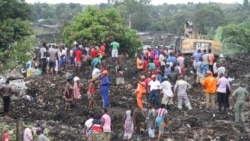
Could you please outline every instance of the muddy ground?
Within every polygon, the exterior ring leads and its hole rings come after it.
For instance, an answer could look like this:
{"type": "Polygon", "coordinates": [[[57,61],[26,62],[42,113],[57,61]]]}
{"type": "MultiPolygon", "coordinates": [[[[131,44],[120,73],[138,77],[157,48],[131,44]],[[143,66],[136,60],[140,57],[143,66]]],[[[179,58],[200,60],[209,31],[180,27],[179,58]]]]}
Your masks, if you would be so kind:
{"type": "MultiPolygon", "coordinates": [[[[39,76],[31,78],[27,80],[28,84],[27,96],[22,96],[15,95],[12,99],[10,116],[15,119],[17,118],[28,121],[34,125],[39,123],[49,130],[48,135],[56,141],[80,141],[82,136],[82,127],[89,113],[93,113],[100,112],[102,104],[101,98],[97,90],[96,99],[99,107],[91,110],[87,109],[87,94],[86,96],[87,82],[91,76],[91,71],[89,67],[84,67],[81,76],[81,80],[80,80],[82,99],[80,105],[74,105],[72,112],[64,110],[65,102],[63,98],[64,85],[66,81],[65,74],[39,76]]],[[[168,127],[164,135],[163,140],[170,141],[197,141],[208,141],[212,140],[217,141],[227,141],[231,140],[240,141],[250,141],[250,132],[246,129],[250,128],[250,114],[249,110],[250,104],[247,104],[246,113],[246,117],[247,121],[245,125],[238,123],[234,123],[234,115],[232,110],[222,114],[217,112],[218,111],[211,112],[204,110],[205,106],[205,98],[202,92],[202,88],[194,86],[189,92],[189,97],[194,110],[188,113],[186,109],[179,112],[175,106],[168,114],[169,119],[168,123],[168,127]]],[[[133,94],[134,89],[136,86],[136,78],[139,74],[135,75],[135,69],[134,60],[123,58],[120,60],[125,70],[125,86],[116,86],[115,83],[114,67],[112,67],[115,61],[107,58],[107,63],[110,72],[109,77],[111,82],[110,91],[110,104],[109,113],[112,118],[112,141],[122,141],[123,133],[123,119],[124,113],[128,104],[132,105],[136,108],[135,98],[133,94]]],[[[236,85],[239,81],[243,81],[250,85],[250,66],[249,57],[245,56],[235,56],[235,57],[226,58],[229,63],[229,68],[230,77],[235,78],[236,85]]],[[[137,110],[136,115],[137,127],[133,137],[133,141],[147,141],[147,132],[143,129],[145,118],[142,113],[137,110]]],[[[188,81],[193,84],[193,76],[190,73],[188,81]]],[[[70,68],[67,72],[74,73],[70,68]]],[[[232,101],[230,98],[230,103],[232,109],[232,101]]]]}

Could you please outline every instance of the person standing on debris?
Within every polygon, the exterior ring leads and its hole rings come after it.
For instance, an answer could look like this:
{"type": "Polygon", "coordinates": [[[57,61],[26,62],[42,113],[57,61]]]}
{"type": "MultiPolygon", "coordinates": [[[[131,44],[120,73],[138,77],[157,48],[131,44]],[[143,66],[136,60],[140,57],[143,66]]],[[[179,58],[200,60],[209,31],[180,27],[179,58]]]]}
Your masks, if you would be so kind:
{"type": "Polygon", "coordinates": [[[198,62],[200,59],[202,55],[201,50],[199,48],[196,53],[192,54],[194,55],[192,56],[194,60],[193,65],[194,67],[197,61],[198,62]]]}
{"type": "Polygon", "coordinates": [[[120,46],[120,44],[114,40],[114,41],[110,43],[112,44],[110,44],[112,48],[112,58],[118,58],[118,49],[120,46]]]}
{"type": "Polygon", "coordinates": [[[208,50],[209,60],[209,69],[213,74],[213,67],[214,59],[215,59],[214,55],[211,50],[211,49],[208,50]]]}
{"type": "Polygon", "coordinates": [[[154,141],[155,135],[155,119],[156,111],[154,107],[154,105],[150,104],[149,105],[147,121],[147,126],[149,138],[150,141],[154,141]]]}
{"type": "Polygon", "coordinates": [[[196,77],[196,84],[200,84],[204,78],[203,72],[204,66],[203,61],[202,63],[202,58],[201,58],[195,63],[196,77]]]}
{"type": "Polygon", "coordinates": [[[230,84],[228,79],[223,76],[225,75],[221,73],[219,77],[219,79],[217,83],[217,92],[218,102],[219,108],[219,112],[221,112],[222,104],[224,108],[224,112],[226,112],[227,108],[226,101],[227,101],[226,92],[227,86],[230,90],[231,89],[230,84]]]}
{"type": "Polygon", "coordinates": [[[179,57],[178,55],[176,62],[177,60],[177,64],[179,64],[180,70],[180,75],[183,75],[184,66],[185,58],[181,52],[180,51],[179,57]]]}
{"type": "Polygon", "coordinates": [[[218,63],[222,65],[226,65],[226,61],[223,54],[220,54],[219,56],[218,63]]]}
{"type": "Polygon", "coordinates": [[[159,90],[160,86],[160,82],[156,79],[156,75],[152,75],[151,77],[151,81],[149,83],[150,89],[150,93],[148,102],[152,102],[154,97],[156,102],[157,103],[157,107],[159,108],[161,103],[160,102],[159,90]]]}
{"type": "Polygon", "coordinates": [[[71,107],[72,102],[73,104],[74,93],[73,92],[73,88],[70,83],[72,80],[73,79],[68,78],[67,81],[65,89],[64,96],[66,103],[65,110],[72,110],[71,107]]]}
{"type": "Polygon", "coordinates": [[[93,141],[102,141],[102,125],[101,116],[100,115],[96,113],[94,116],[94,119],[92,123],[93,123],[92,127],[93,141]]]}
{"type": "Polygon", "coordinates": [[[98,65],[100,64],[96,65],[96,68],[95,66],[92,72],[92,79],[98,79],[99,78],[101,74],[100,65],[98,65]]]}
{"type": "Polygon", "coordinates": [[[29,128],[29,126],[28,122],[23,122],[24,133],[23,134],[23,141],[33,141],[33,137],[31,128],[29,128]]]}
{"type": "Polygon", "coordinates": [[[181,76],[183,75],[179,76],[179,80],[176,83],[174,87],[175,98],[176,97],[177,97],[178,103],[178,109],[181,110],[182,110],[182,101],[184,98],[185,106],[189,109],[187,110],[192,110],[193,108],[191,106],[189,99],[187,95],[187,90],[191,88],[191,85],[186,81],[185,81],[183,76],[181,76]]]}
{"type": "Polygon", "coordinates": [[[36,133],[38,136],[38,137],[37,141],[49,141],[49,140],[43,133],[44,128],[43,130],[42,127],[36,127],[36,133]]]}
{"type": "Polygon", "coordinates": [[[116,74],[116,85],[121,85],[119,84],[123,85],[125,83],[124,80],[124,74],[123,76],[124,73],[122,68],[120,64],[120,61],[118,60],[116,60],[116,64],[115,68],[116,74]]]}
{"type": "Polygon", "coordinates": [[[162,104],[161,103],[161,107],[157,110],[157,113],[155,117],[156,127],[158,130],[160,128],[160,124],[162,123],[168,112],[167,111],[165,108],[166,105],[162,104]]]}
{"type": "Polygon", "coordinates": [[[2,140],[3,139],[2,141],[11,141],[10,138],[9,134],[9,130],[8,129],[4,129],[3,132],[2,140]]]}
{"type": "Polygon", "coordinates": [[[161,138],[165,131],[165,129],[167,125],[167,117],[164,117],[164,119],[161,123],[159,128],[158,139],[157,141],[161,141],[161,138]]]}
{"type": "Polygon", "coordinates": [[[222,75],[226,73],[226,69],[224,64],[219,64],[219,66],[217,70],[217,73],[218,77],[221,76],[221,73],[222,75]]]}
{"type": "Polygon", "coordinates": [[[239,122],[240,119],[244,124],[245,120],[244,112],[245,108],[245,101],[248,101],[250,97],[249,94],[250,93],[246,90],[245,85],[242,81],[237,89],[235,89],[232,95],[235,102],[234,106],[235,112],[235,122],[239,122]]]}
{"type": "Polygon", "coordinates": [[[105,69],[102,73],[101,80],[101,94],[103,102],[103,108],[107,108],[109,104],[109,96],[108,98],[109,84],[110,84],[109,79],[107,75],[108,75],[108,71],[106,70],[105,69]]]}
{"type": "Polygon", "coordinates": [[[89,84],[88,87],[87,92],[88,102],[88,106],[89,108],[93,108],[97,105],[96,104],[94,100],[94,95],[96,90],[95,89],[95,83],[96,79],[91,79],[89,84]]]}
{"type": "Polygon", "coordinates": [[[82,53],[83,55],[82,51],[78,45],[77,43],[76,46],[77,50],[75,52],[75,62],[76,70],[79,74],[81,68],[82,58],[82,53]]]}
{"type": "Polygon", "coordinates": [[[174,53],[171,52],[169,58],[168,56],[167,62],[170,63],[174,64],[176,61],[176,56],[175,58],[174,53]]]}
{"type": "Polygon", "coordinates": [[[208,109],[210,104],[211,104],[212,110],[215,110],[215,100],[217,84],[217,78],[216,78],[212,76],[212,72],[210,71],[208,71],[206,72],[207,76],[201,83],[204,87],[204,91],[206,98],[206,109],[208,109]]]}
{"type": "Polygon", "coordinates": [[[165,71],[166,60],[164,54],[164,53],[165,52],[161,51],[159,57],[160,65],[160,69],[162,73],[165,71]]]}
{"type": "Polygon", "coordinates": [[[102,141],[110,141],[111,137],[111,119],[109,115],[107,113],[107,109],[103,108],[102,110],[102,114],[103,114],[101,119],[103,132],[102,135],[102,141]]]}
{"type": "Polygon", "coordinates": [[[93,119],[94,121],[93,116],[91,112],[88,116],[88,120],[87,121],[86,120],[84,124],[83,135],[83,139],[85,139],[87,141],[93,141],[92,129],[93,123],[93,119]]]}
{"type": "Polygon", "coordinates": [[[74,101],[76,104],[80,103],[81,96],[80,91],[80,86],[79,81],[80,83],[80,78],[77,76],[75,76],[73,80],[74,80],[74,87],[73,85],[74,89],[74,101]]]}
{"type": "Polygon", "coordinates": [[[142,102],[143,101],[143,97],[146,93],[146,83],[143,81],[145,81],[145,77],[146,76],[142,75],[138,83],[137,88],[135,91],[136,98],[138,107],[142,110],[144,109],[142,102]]]}
{"type": "Polygon", "coordinates": [[[128,108],[125,113],[125,118],[124,127],[125,133],[124,131],[123,141],[131,141],[132,136],[134,131],[134,117],[133,110],[131,106],[132,105],[128,105],[128,108]]]}
{"type": "Polygon", "coordinates": [[[8,117],[9,110],[10,100],[11,100],[10,98],[12,94],[12,89],[10,85],[9,84],[9,79],[8,81],[7,79],[6,84],[3,84],[0,90],[1,90],[3,103],[4,107],[3,105],[4,111],[4,116],[7,117],[8,117]]]}
{"type": "Polygon", "coordinates": [[[178,75],[176,71],[175,70],[174,66],[173,66],[169,69],[171,69],[168,75],[167,76],[169,80],[170,83],[174,86],[175,85],[177,80],[178,80],[178,75]]]}
{"type": "Polygon", "coordinates": [[[55,73],[56,62],[57,58],[57,49],[56,51],[55,46],[51,46],[53,47],[49,48],[49,72],[53,74],[55,73]]]}
{"type": "Polygon", "coordinates": [[[101,65],[101,59],[99,57],[101,56],[97,55],[98,56],[91,61],[91,66],[95,68],[97,65],[101,65]]]}
{"type": "Polygon", "coordinates": [[[143,69],[143,63],[140,55],[138,55],[136,61],[137,73],[142,71],[143,69]]]}
{"type": "Polygon", "coordinates": [[[163,96],[161,102],[161,103],[166,105],[168,110],[172,109],[171,108],[171,105],[173,105],[173,97],[172,86],[170,82],[168,81],[168,77],[166,76],[163,77],[163,82],[161,84],[160,89],[162,90],[163,96]]]}
{"type": "Polygon", "coordinates": [[[203,76],[205,76],[207,71],[209,70],[209,55],[206,50],[203,51],[202,60],[204,66],[203,71],[202,75],[203,73],[203,76]]]}
{"type": "Polygon", "coordinates": [[[41,62],[41,66],[42,74],[46,74],[47,60],[46,52],[47,53],[46,47],[46,43],[43,43],[42,47],[40,49],[40,54],[41,62]]]}

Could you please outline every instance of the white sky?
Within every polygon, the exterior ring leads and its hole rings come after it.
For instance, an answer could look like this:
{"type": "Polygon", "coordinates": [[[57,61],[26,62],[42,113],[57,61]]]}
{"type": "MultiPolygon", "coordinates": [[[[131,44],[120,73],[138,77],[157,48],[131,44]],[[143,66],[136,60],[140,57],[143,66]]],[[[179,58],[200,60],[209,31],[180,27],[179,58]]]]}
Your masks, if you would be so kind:
{"type": "MultiPolygon", "coordinates": [[[[243,0],[151,0],[151,4],[156,5],[162,4],[165,3],[171,4],[182,3],[192,2],[197,3],[201,2],[202,3],[214,2],[223,3],[242,3],[243,0]]],[[[29,3],[34,3],[38,2],[43,3],[53,3],[51,4],[60,3],[75,3],[88,4],[92,4],[107,3],[107,0],[24,0],[29,3]]]]}

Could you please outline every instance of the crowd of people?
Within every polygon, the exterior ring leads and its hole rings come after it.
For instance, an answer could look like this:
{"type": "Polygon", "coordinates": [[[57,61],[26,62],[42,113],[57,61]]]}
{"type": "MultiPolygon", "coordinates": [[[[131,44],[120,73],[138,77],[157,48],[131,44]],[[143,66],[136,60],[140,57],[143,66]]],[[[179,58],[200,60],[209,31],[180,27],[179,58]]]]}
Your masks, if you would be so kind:
{"type": "MultiPolygon", "coordinates": [[[[243,82],[236,90],[232,90],[232,82],[228,75],[227,63],[222,53],[217,59],[211,50],[199,50],[189,58],[179,51],[176,52],[173,50],[165,48],[149,48],[138,54],[135,62],[137,70],[134,75],[139,77],[138,82],[134,94],[138,109],[147,115],[146,121],[149,140],[152,141],[156,139],[159,141],[164,133],[167,126],[167,118],[170,113],[175,111],[171,110],[176,107],[180,110],[186,110],[190,111],[194,110],[188,96],[190,87],[202,87],[206,101],[206,108],[203,110],[214,113],[216,109],[215,98],[217,95],[218,111],[225,114],[229,109],[229,98],[231,94],[236,101],[234,105],[236,122],[240,121],[245,122],[244,113],[244,103],[245,99],[249,93],[245,90],[243,82]],[[193,68],[191,72],[195,72],[196,79],[194,84],[187,80],[190,66],[193,68]],[[175,100],[177,100],[177,106],[175,106],[175,100]],[[156,137],[155,133],[159,135],[156,137]]],[[[70,67],[74,69],[76,73],[73,77],[69,77],[65,86],[64,96],[65,102],[65,110],[72,110],[71,104],[80,104],[82,97],[80,81],[83,76],[81,74],[83,64],[91,66],[92,72],[92,78],[88,82],[87,94],[88,100],[88,106],[89,110],[99,107],[95,98],[98,91],[103,101],[102,114],[94,114],[90,113],[88,119],[84,125],[83,139],[90,141],[110,141],[111,135],[111,119],[108,113],[109,105],[109,90],[110,86],[109,74],[109,70],[106,65],[105,59],[107,50],[105,43],[99,46],[85,47],[75,42],[71,51],[62,44],[57,48],[53,45],[44,44],[40,49],[40,65],[35,63],[29,62],[24,70],[28,70],[23,74],[29,77],[31,75],[27,68],[33,67],[37,70],[40,66],[41,74],[54,74],[64,70],[70,67]]],[[[122,85],[125,83],[123,74],[124,70],[120,64],[118,56],[118,52],[120,45],[117,41],[110,42],[111,50],[111,58],[115,61],[116,85],[122,85]]],[[[135,127],[134,108],[130,105],[125,112],[124,121],[124,140],[131,140],[135,127]]],[[[1,87],[1,92],[3,92],[4,110],[5,114],[8,114],[8,107],[10,102],[11,90],[8,82],[1,87]]],[[[38,133],[42,134],[42,129],[38,128],[38,133]]],[[[24,141],[30,141],[33,139],[24,139],[24,141]]]]}

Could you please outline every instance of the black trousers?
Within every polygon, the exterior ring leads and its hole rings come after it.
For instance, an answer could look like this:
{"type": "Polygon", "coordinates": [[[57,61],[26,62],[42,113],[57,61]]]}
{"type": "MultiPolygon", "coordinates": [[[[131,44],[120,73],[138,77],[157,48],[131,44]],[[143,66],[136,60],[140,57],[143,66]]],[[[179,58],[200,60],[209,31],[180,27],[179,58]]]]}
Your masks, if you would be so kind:
{"type": "Polygon", "coordinates": [[[213,66],[213,65],[209,65],[209,69],[214,75],[213,66]]]}
{"type": "Polygon", "coordinates": [[[10,100],[10,96],[3,96],[2,99],[3,99],[4,107],[4,113],[8,113],[9,111],[10,100]]]}
{"type": "Polygon", "coordinates": [[[224,109],[224,112],[226,110],[227,106],[227,101],[226,103],[227,99],[226,101],[227,97],[226,93],[222,93],[218,92],[217,94],[219,109],[220,112],[223,105],[224,109]]]}
{"type": "Polygon", "coordinates": [[[160,66],[161,73],[163,74],[164,77],[165,71],[165,66],[160,66]]]}
{"type": "Polygon", "coordinates": [[[47,61],[46,58],[42,58],[41,61],[41,66],[42,74],[46,74],[47,61]]]}

